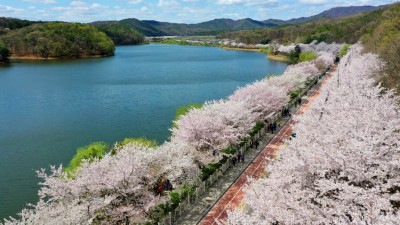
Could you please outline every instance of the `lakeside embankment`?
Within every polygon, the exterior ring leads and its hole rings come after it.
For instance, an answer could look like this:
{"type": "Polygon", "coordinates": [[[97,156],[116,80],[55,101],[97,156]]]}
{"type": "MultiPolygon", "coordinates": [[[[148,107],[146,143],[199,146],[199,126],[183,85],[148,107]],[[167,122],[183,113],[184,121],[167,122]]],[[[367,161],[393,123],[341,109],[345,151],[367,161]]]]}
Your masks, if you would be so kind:
{"type": "MultiPolygon", "coordinates": [[[[270,51],[267,50],[269,49],[257,47],[252,45],[249,47],[243,44],[243,47],[227,46],[229,45],[200,42],[189,41],[183,40],[177,40],[167,39],[162,41],[150,42],[151,43],[177,45],[195,46],[212,47],[216,47],[221,48],[226,50],[243,51],[256,52],[260,52],[266,54],[269,59],[282,62],[291,63],[291,62],[288,56],[281,54],[270,54],[270,51]]],[[[237,45],[240,46],[242,45],[237,45]]]]}

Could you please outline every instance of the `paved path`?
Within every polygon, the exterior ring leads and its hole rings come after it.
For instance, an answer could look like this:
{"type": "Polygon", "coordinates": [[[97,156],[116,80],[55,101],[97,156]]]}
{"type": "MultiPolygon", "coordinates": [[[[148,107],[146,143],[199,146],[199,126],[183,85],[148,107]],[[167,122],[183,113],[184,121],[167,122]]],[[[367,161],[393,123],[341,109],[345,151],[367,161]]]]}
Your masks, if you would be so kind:
{"type": "MultiPolygon", "coordinates": [[[[279,149],[284,143],[284,140],[289,138],[292,132],[292,126],[294,123],[293,119],[290,119],[273,139],[269,143],[248,167],[234,183],[225,193],[199,223],[201,225],[218,225],[217,221],[225,221],[227,217],[227,211],[235,208],[239,206],[242,202],[244,195],[243,188],[247,182],[247,177],[251,177],[256,179],[261,177],[265,173],[266,167],[266,162],[265,158],[268,157],[272,159],[276,156],[279,149]]],[[[301,114],[309,108],[310,102],[314,100],[319,94],[319,90],[322,84],[326,82],[327,77],[329,78],[332,72],[315,88],[315,89],[312,93],[308,98],[306,104],[305,102],[295,114],[301,114]]],[[[332,71],[336,69],[334,67],[332,71]]]]}
{"type": "MultiPolygon", "coordinates": [[[[178,219],[174,224],[179,225],[191,225],[198,224],[201,220],[215,204],[234,183],[240,176],[248,167],[262,151],[269,142],[274,138],[275,134],[267,133],[259,141],[259,145],[258,149],[250,149],[245,152],[245,158],[244,163],[239,163],[235,166],[231,166],[219,180],[217,181],[209,188],[206,191],[193,206],[178,219]]],[[[280,124],[286,123],[290,119],[288,116],[280,119],[280,124]]],[[[293,111],[297,110],[297,108],[290,109],[293,111]]]]}

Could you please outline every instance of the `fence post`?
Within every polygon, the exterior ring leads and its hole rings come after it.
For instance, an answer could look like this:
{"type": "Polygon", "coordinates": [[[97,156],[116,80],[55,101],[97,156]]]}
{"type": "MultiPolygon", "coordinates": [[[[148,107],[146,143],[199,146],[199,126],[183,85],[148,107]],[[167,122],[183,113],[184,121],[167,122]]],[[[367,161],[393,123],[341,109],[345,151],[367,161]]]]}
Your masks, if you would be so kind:
{"type": "Polygon", "coordinates": [[[172,225],[172,215],[170,211],[169,214],[169,224],[172,225]]]}

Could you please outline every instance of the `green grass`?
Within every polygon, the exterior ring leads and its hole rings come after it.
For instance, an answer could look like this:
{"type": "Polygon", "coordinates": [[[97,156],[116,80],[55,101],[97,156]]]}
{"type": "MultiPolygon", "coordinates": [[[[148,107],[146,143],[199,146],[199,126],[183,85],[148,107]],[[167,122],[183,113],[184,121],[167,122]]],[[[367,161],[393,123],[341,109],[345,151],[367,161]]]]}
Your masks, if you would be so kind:
{"type": "Polygon", "coordinates": [[[318,58],[319,55],[313,51],[305,51],[300,53],[298,62],[306,62],[311,61],[317,58],[318,58]]]}
{"type": "Polygon", "coordinates": [[[339,57],[341,58],[346,55],[350,47],[350,45],[346,44],[344,45],[343,46],[340,50],[339,53],[339,57]]]}
{"type": "Polygon", "coordinates": [[[96,142],[87,146],[79,148],[67,167],[63,170],[71,175],[75,173],[80,166],[82,162],[82,160],[86,159],[90,161],[92,161],[96,158],[102,158],[109,148],[107,144],[103,142],[96,142]]]}

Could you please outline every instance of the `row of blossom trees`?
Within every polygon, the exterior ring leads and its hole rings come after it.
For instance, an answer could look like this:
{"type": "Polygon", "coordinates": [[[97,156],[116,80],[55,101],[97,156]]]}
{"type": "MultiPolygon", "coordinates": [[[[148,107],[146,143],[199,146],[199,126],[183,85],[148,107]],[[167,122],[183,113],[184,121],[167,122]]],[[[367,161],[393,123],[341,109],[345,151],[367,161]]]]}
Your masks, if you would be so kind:
{"type": "Polygon", "coordinates": [[[369,53],[363,54],[361,45],[355,45],[342,60],[337,70],[322,88],[319,98],[312,102],[310,108],[303,114],[295,118],[297,122],[292,129],[298,134],[296,138],[287,141],[287,147],[282,147],[278,158],[269,165],[267,178],[252,181],[245,189],[244,203],[248,206],[244,209],[237,209],[229,213],[227,224],[243,225],[260,224],[399,224],[400,212],[400,112],[398,105],[398,98],[390,91],[385,91],[374,83],[372,75],[379,72],[383,64],[377,56],[369,53]]]}
{"type": "Polygon", "coordinates": [[[289,45],[280,45],[277,49],[278,52],[284,53],[288,54],[295,50],[296,46],[298,45],[300,48],[302,52],[309,51],[313,51],[317,53],[327,52],[336,55],[338,54],[343,45],[341,44],[333,43],[329,44],[324,42],[317,43],[317,41],[314,41],[309,44],[296,44],[293,43],[289,45]]]}
{"type": "Polygon", "coordinates": [[[290,92],[299,88],[308,80],[319,73],[317,65],[321,64],[328,65],[333,61],[333,54],[328,54],[312,62],[307,62],[289,66],[283,75],[262,80],[239,89],[226,100],[212,101],[205,103],[203,107],[199,109],[193,108],[186,114],[180,117],[176,122],[176,127],[172,128],[172,134],[171,141],[155,148],[148,147],[138,144],[116,145],[115,149],[100,159],[84,162],[72,176],[64,171],[62,166],[56,167],[51,167],[50,173],[43,169],[37,172],[39,177],[43,179],[39,193],[40,201],[35,205],[31,205],[20,213],[20,219],[6,219],[4,224],[8,225],[15,224],[90,224],[101,219],[105,223],[114,223],[125,215],[139,223],[149,219],[149,213],[152,208],[168,200],[166,196],[159,196],[155,193],[154,188],[159,180],[167,178],[173,183],[175,187],[185,183],[198,176],[200,172],[197,164],[207,164],[217,159],[211,153],[239,143],[241,139],[247,137],[252,129],[259,120],[263,120],[270,112],[276,111],[288,104],[290,92]]]}

